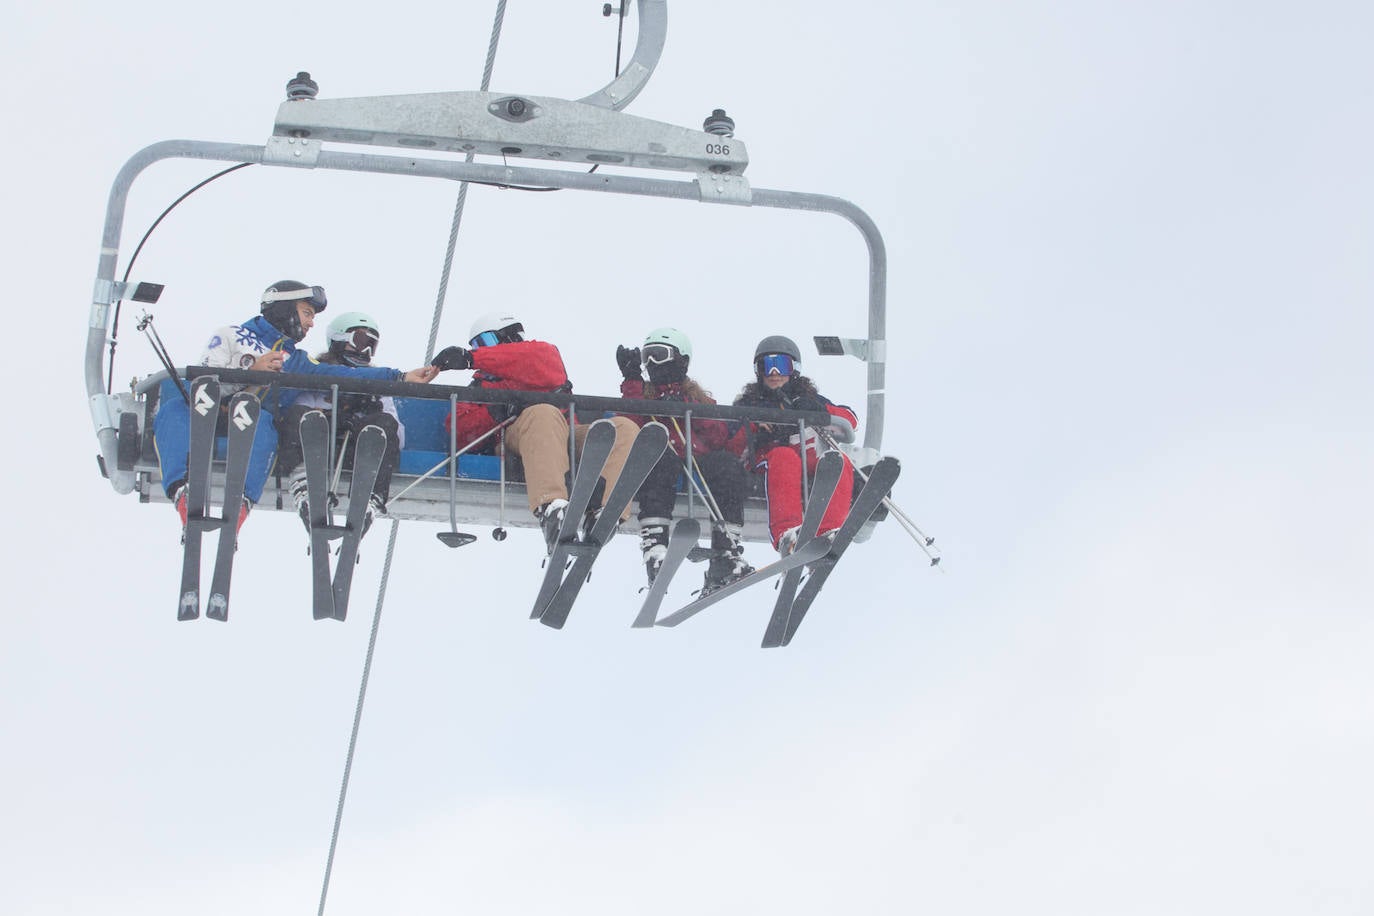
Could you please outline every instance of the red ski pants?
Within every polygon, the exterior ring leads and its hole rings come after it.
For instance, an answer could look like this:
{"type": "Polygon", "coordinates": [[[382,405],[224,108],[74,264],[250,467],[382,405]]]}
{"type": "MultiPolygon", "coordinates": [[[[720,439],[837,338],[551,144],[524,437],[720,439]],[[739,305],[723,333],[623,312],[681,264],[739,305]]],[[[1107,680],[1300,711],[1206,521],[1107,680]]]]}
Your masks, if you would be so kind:
{"type": "MultiPolygon", "coordinates": [[[[784,532],[801,524],[803,517],[801,455],[797,446],[779,444],[761,456],[756,466],[764,468],[770,533],[774,548],[784,532]]],[[[844,470],[823,517],[818,532],[823,534],[838,528],[843,524],[851,503],[853,484],[853,468],[848,458],[843,456],[844,470]]],[[[807,450],[807,472],[813,473],[819,459],[815,450],[807,450]]]]}

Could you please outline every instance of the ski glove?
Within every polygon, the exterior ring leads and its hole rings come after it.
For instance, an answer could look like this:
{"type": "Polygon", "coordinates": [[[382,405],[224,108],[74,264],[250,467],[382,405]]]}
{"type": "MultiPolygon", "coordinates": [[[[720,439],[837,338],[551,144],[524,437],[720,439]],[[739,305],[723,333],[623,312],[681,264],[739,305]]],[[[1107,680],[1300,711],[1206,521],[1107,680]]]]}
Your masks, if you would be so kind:
{"type": "Polygon", "coordinates": [[[618,346],[616,356],[617,362],[623,377],[627,380],[642,380],[641,369],[641,353],[639,348],[631,348],[623,346],[618,346]]]}
{"type": "Polygon", "coordinates": [[[817,398],[806,396],[800,396],[789,401],[787,404],[788,409],[811,412],[828,413],[827,409],[824,403],[817,398]]]}
{"type": "Polygon", "coordinates": [[[441,351],[433,358],[431,365],[437,366],[441,371],[471,369],[473,365],[472,354],[468,349],[456,346],[450,346],[441,351]]]}

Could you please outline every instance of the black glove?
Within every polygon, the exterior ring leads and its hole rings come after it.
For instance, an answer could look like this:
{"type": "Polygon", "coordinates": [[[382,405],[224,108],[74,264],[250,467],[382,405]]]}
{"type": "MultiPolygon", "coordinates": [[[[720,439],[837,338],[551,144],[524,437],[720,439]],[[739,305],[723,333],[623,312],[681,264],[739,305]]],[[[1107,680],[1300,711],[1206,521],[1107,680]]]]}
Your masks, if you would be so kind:
{"type": "Polygon", "coordinates": [[[616,356],[617,362],[624,378],[628,380],[642,380],[641,369],[641,353],[639,348],[631,348],[623,346],[618,346],[616,356]]]}
{"type": "Polygon", "coordinates": [[[433,358],[431,365],[437,366],[441,371],[471,369],[473,365],[472,354],[468,349],[456,346],[450,346],[441,351],[433,358]]]}
{"type": "Polygon", "coordinates": [[[788,409],[811,412],[828,413],[827,409],[824,403],[817,398],[808,396],[800,396],[787,403],[788,409]]]}

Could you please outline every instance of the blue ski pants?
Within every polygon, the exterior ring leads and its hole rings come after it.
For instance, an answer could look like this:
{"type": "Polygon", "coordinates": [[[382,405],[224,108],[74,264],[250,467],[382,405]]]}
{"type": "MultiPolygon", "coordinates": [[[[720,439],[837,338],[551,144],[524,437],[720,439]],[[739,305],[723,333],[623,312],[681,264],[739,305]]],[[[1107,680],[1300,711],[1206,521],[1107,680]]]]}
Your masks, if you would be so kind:
{"type": "MultiPolygon", "coordinates": [[[[164,490],[169,496],[172,485],[184,481],[187,474],[190,428],[190,409],[174,381],[167,379],[160,386],[158,407],[154,420],[154,442],[159,462],[164,490]]],[[[259,422],[255,433],[245,483],[244,496],[254,505],[259,501],[275,457],[278,435],[274,422],[259,422]]],[[[217,436],[221,432],[217,422],[217,436]]]]}

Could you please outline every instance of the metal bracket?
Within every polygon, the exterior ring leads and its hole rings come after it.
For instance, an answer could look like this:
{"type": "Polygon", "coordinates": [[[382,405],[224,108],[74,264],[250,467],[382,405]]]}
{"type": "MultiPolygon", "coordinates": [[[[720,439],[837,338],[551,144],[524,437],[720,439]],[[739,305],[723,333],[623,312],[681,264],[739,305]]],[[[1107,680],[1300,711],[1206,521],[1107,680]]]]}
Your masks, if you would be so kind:
{"type": "MultiPolygon", "coordinates": [[[[321,149],[321,141],[295,136],[271,136],[266,142],[263,154],[263,163],[311,168],[316,165],[321,149]]],[[[288,105],[296,104],[302,105],[311,103],[288,103],[288,105]]]]}
{"type": "Polygon", "coordinates": [[[752,204],[752,190],[745,176],[708,172],[698,173],[698,182],[703,202],[721,203],[748,206],[752,204]]]}
{"type": "Polygon", "coordinates": [[[321,141],[458,153],[695,172],[742,173],[749,163],[745,144],[738,140],[565,99],[472,91],[283,102],[279,109],[263,162],[312,166],[321,141]]]}
{"type": "Polygon", "coordinates": [[[870,361],[882,363],[886,361],[886,341],[849,338],[842,338],[835,336],[815,336],[814,339],[818,354],[823,356],[838,355],[852,355],[863,361],[870,361]]]}
{"type": "Polygon", "coordinates": [[[103,429],[118,429],[118,417],[122,412],[119,397],[111,395],[100,394],[90,397],[89,404],[93,423],[97,434],[103,429]]]}

